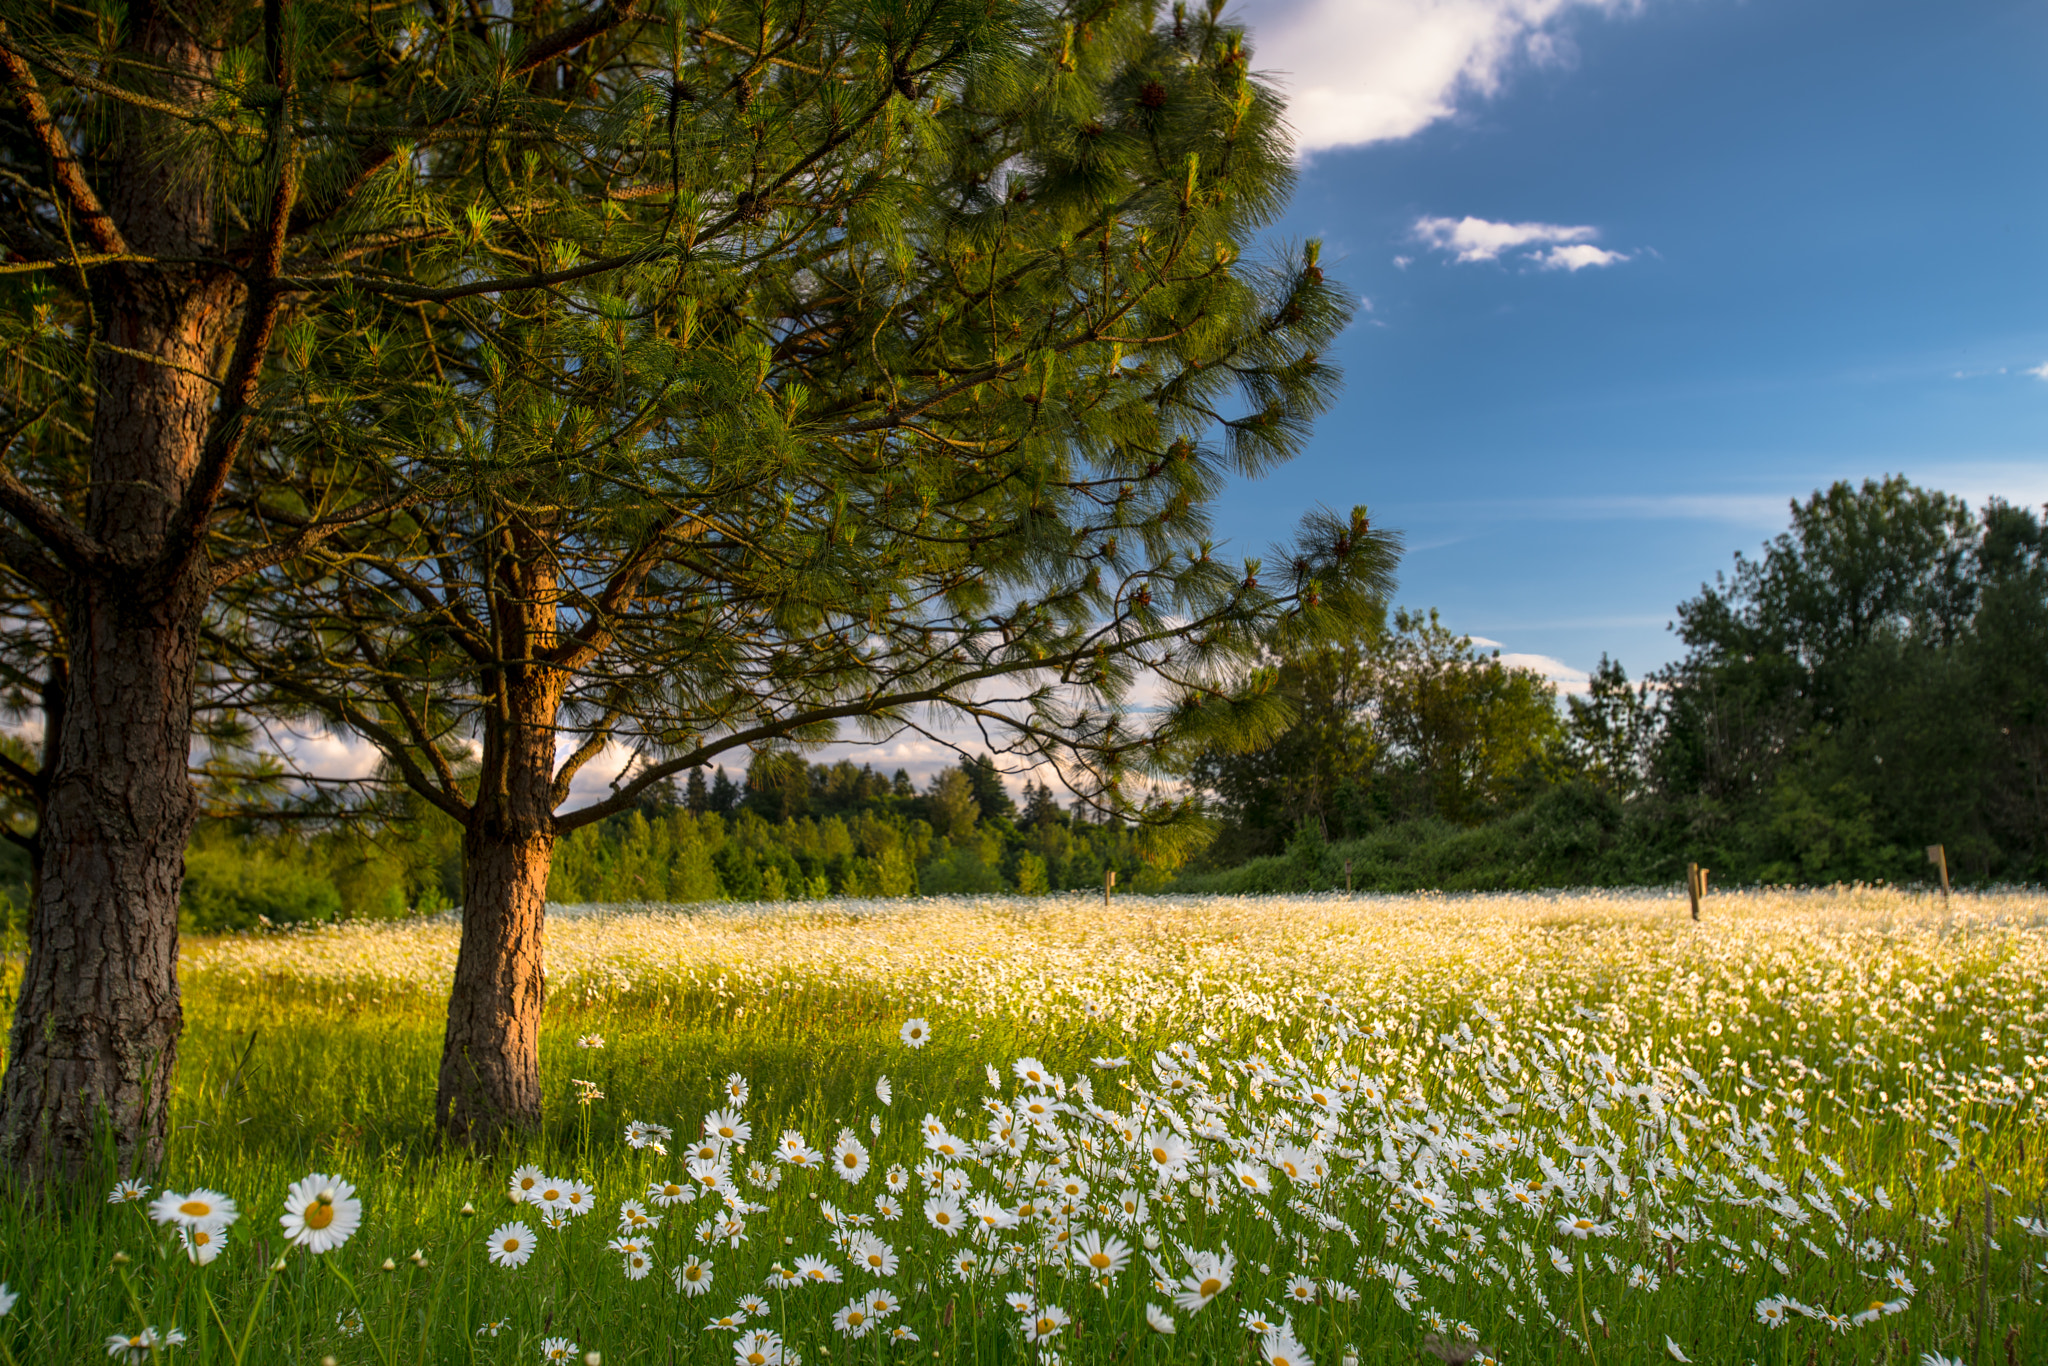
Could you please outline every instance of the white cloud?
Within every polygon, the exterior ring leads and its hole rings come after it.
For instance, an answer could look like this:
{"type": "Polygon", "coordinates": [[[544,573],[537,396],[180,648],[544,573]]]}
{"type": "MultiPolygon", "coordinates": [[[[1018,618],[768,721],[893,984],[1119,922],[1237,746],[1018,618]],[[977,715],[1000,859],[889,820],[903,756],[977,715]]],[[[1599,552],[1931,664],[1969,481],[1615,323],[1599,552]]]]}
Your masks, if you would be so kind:
{"type": "Polygon", "coordinates": [[[1456,113],[1462,100],[1494,96],[1516,64],[1561,65],[1571,60],[1570,40],[1561,32],[1564,18],[1577,11],[1615,13],[1636,9],[1638,0],[1244,0],[1233,13],[1252,30],[1254,65],[1275,77],[1289,98],[1289,117],[1300,153],[1406,138],[1456,113]]]}
{"type": "Polygon", "coordinates": [[[1579,243],[1571,245],[1555,246],[1537,258],[1537,264],[1544,270],[1564,269],[1574,273],[1588,267],[1601,267],[1629,260],[1629,253],[1607,250],[1587,243],[1579,243]]]}
{"type": "Polygon", "coordinates": [[[2023,373],[2048,381],[2048,361],[2038,366],[2027,369],[2023,373]]]}
{"type": "Polygon", "coordinates": [[[1449,252],[1461,263],[1495,261],[1505,252],[1529,246],[1557,243],[1586,243],[1599,234],[1591,226],[1572,226],[1538,223],[1500,223],[1469,216],[1459,219],[1426,216],[1417,219],[1413,231],[1417,239],[1434,249],[1449,252]]]}
{"type": "Polygon", "coordinates": [[[1565,270],[1573,273],[1589,267],[1603,267],[1631,259],[1629,253],[1605,249],[1592,244],[1600,232],[1592,226],[1526,222],[1518,223],[1496,222],[1467,215],[1461,218],[1422,216],[1413,225],[1413,237],[1431,249],[1448,254],[1458,263],[1496,262],[1508,254],[1544,270],[1565,270]]]}
{"type": "Polygon", "coordinates": [[[1582,694],[1588,691],[1590,679],[1586,671],[1577,669],[1551,656],[1531,653],[1503,652],[1499,657],[1502,664],[1508,667],[1534,671],[1556,686],[1560,694],[1582,694]]]}

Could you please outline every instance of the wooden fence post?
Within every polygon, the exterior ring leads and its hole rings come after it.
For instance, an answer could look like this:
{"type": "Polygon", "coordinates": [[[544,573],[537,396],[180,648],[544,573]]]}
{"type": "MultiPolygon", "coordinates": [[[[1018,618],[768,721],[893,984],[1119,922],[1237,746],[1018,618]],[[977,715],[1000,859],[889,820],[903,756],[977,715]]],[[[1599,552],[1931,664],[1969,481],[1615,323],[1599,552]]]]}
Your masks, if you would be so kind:
{"type": "Polygon", "coordinates": [[[1688,863],[1686,880],[1692,920],[1699,921],[1701,903],[1706,894],[1709,871],[1695,863],[1688,863]]]}
{"type": "Polygon", "coordinates": [[[1111,893],[1115,884],[1116,874],[1114,868],[1105,871],[1104,892],[1104,899],[1105,909],[1111,905],[1111,893]]]}
{"type": "Polygon", "coordinates": [[[1940,844],[1926,846],[1926,856],[1929,862],[1938,868],[1942,897],[1946,909],[1950,892],[1950,885],[1944,846],[1940,844]]]}
{"type": "Polygon", "coordinates": [[[1346,859],[1344,864],[1347,896],[1353,892],[1353,864],[1351,859],[1346,859]]]}

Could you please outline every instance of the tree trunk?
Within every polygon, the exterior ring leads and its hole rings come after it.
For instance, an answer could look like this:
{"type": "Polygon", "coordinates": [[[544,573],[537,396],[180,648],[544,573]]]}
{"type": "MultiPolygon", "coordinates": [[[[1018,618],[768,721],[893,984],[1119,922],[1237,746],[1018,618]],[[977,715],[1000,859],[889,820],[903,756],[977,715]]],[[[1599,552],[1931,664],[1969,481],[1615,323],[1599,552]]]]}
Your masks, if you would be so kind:
{"type": "Polygon", "coordinates": [[[464,831],[462,931],[437,1088],[437,1119],[450,1139],[488,1147],[505,1129],[536,1130],[541,1122],[538,1041],[544,999],[543,968],[544,905],[555,837],[553,781],[561,680],[542,659],[555,642],[555,585],[536,546],[517,533],[492,602],[507,657],[487,679],[494,704],[486,714],[477,795],[464,831]]]}
{"type": "MultiPolygon", "coordinates": [[[[73,1180],[93,1169],[99,1130],[110,1126],[118,1163],[129,1172],[161,1161],[182,1014],[176,968],[183,857],[197,807],[188,772],[195,662],[210,578],[203,556],[173,573],[162,562],[169,527],[197,465],[215,405],[213,385],[244,294],[235,276],[213,265],[179,269],[112,268],[95,274],[94,309],[108,346],[97,351],[84,530],[105,550],[106,568],[73,574],[64,604],[66,649],[61,709],[44,719],[52,730],[25,970],[0,1097],[0,1159],[32,1180],[73,1180]]],[[[137,254],[201,260],[214,253],[216,205],[204,154],[167,155],[161,139],[166,119],[111,105],[98,174],[104,207],[137,254]]],[[[165,92],[180,100],[200,99],[217,63],[215,48],[194,34],[227,13],[226,6],[186,6],[174,14],[144,4],[132,12],[131,49],[138,65],[193,77],[166,76],[165,92]]]]}

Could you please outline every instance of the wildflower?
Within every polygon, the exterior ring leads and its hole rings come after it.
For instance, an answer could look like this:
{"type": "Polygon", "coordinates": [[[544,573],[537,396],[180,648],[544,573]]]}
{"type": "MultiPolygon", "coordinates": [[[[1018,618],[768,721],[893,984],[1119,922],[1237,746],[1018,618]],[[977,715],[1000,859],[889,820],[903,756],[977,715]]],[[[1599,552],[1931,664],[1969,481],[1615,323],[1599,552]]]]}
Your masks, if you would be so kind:
{"type": "Polygon", "coordinates": [[[707,1293],[714,1279],[712,1265],[708,1261],[691,1256],[680,1265],[672,1269],[671,1278],[679,1292],[693,1297],[707,1293]]]}
{"type": "Polygon", "coordinates": [[[178,1231],[181,1244],[191,1262],[206,1266],[216,1259],[225,1248],[226,1236],[225,1232],[202,1226],[192,1228],[181,1227],[178,1231]]]}
{"type": "Polygon", "coordinates": [[[1090,1275],[1098,1279],[1112,1278],[1121,1274],[1128,1262],[1132,1252],[1129,1245],[1113,1237],[1106,1238],[1092,1230],[1082,1234],[1073,1242],[1072,1253],[1075,1261],[1086,1268],[1090,1275]]]}
{"type": "Polygon", "coordinates": [[[1289,1279],[1286,1286],[1286,1294],[1289,1299],[1297,1303],[1313,1303],[1316,1297],[1317,1284],[1312,1278],[1298,1275],[1289,1279]]]}
{"type": "Polygon", "coordinates": [[[1175,1320],[1159,1306],[1148,1302],[1145,1308],[1147,1325],[1152,1331],[1164,1335],[1173,1335],[1176,1331],[1175,1320]]]}
{"type": "Polygon", "coordinates": [[[651,1260],[643,1250],[635,1248],[624,1254],[623,1271],[628,1280],[642,1280],[651,1272],[652,1264],[651,1260]]]}
{"type": "Polygon", "coordinates": [[[735,1072],[729,1074],[724,1083],[724,1089],[730,1104],[735,1107],[745,1107],[750,1095],[750,1088],[746,1079],[742,1074],[735,1072]]]}
{"type": "Polygon", "coordinates": [[[894,1342],[916,1342],[920,1340],[917,1334],[906,1325],[895,1325],[890,1330],[890,1339],[894,1342]]]}
{"type": "Polygon", "coordinates": [[[558,1208],[572,1215],[579,1216],[589,1213],[595,1208],[595,1189],[588,1183],[577,1179],[562,1183],[560,1195],[556,1203],[558,1208]]]}
{"type": "Polygon", "coordinates": [[[187,1194],[166,1189],[150,1206],[150,1217],[159,1224],[176,1224],[187,1229],[204,1225],[218,1230],[227,1228],[240,1216],[235,1202],[221,1193],[200,1188],[187,1194]]]}
{"type": "Polygon", "coordinates": [[[691,1201],[696,1198],[696,1186],[672,1181],[651,1181],[647,1191],[647,1198],[654,1203],[666,1208],[691,1201]]]}
{"type": "Polygon", "coordinates": [[[911,1018],[901,1028],[899,1033],[903,1043],[914,1049],[923,1047],[929,1040],[929,1023],[921,1018],[911,1018]]]}
{"type": "Polygon", "coordinates": [[[1042,1088],[1049,1085],[1051,1073],[1036,1058],[1025,1057],[1017,1060],[1012,1067],[1013,1074],[1021,1081],[1033,1086],[1042,1088]]]}
{"type": "Polygon", "coordinates": [[[1019,1216],[1006,1210],[1000,1202],[987,1195],[975,1196],[969,1205],[968,1214],[986,1228],[998,1231],[1016,1227],[1019,1221],[1019,1216]]]}
{"type": "Polygon", "coordinates": [[[306,1248],[312,1254],[321,1254],[343,1246],[361,1223],[361,1205],[350,1182],[315,1172],[294,1184],[285,1195],[285,1211],[280,1220],[286,1242],[306,1248]]]}
{"type": "Polygon", "coordinates": [[[1688,1364],[1691,1360],[1671,1337],[1667,1335],[1665,1341],[1665,1349],[1669,1357],[1674,1361],[1688,1364]]]}
{"type": "Polygon", "coordinates": [[[874,1205],[878,1217],[886,1221],[893,1222],[899,1220],[903,1213],[903,1207],[888,1195],[881,1195],[876,1198],[874,1205]]]}
{"type": "Polygon", "coordinates": [[[799,1257],[796,1264],[796,1272],[806,1282],[816,1284],[837,1284],[843,1279],[837,1267],[821,1258],[814,1256],[799,1257]]]}
{"type": "Polygon", "coordinates": [[[738,1300],[735,1307],[743,1314],[753,1317],[766,1317],[771,1311],[769,1303],[757,1295],[745,1295],[738,1300]]]}
{"type": "Polygon", "coordinates": [[[551,1362],[564,1362],[572,1360],[579,1347],[567,1338],[551,1337],[543,1340],[540,1346],[543,1361],[551,1362]]]}
{"type": "Polygon", "coordinates": [[[875,1323],[864,1300],[854,1300],[836,1311],[831,1320],[833,1327],[845,1336],[855,1339],[864,1337],[874,1328],[875,1323]]]}
{"type": "Polygon", "coordinates": [[[854,1265],[860,1269],[878,1277],[887,1277],[895,1274],[898,1266],[897,1256],[889,1245],[873,1235],[863,1232],[852,1239],[848,1252],[854,1265]]]}
{"type": "Polygon", "coordinates": [[[870,1293],[867,1301],[870,1312],[877,1318],[886,1318],[897,1312],[901,1306],[894,1296],[885,1290],[879,1289],[870,1293]]]}
{"type": "MultiPolygon", "coordinates": [[[[147,1362],[162,1349],[182,1344],[187,1340],[182,1330],[174,1328],[160,1334],[154,1326],[147,1326],[135,1335],[113,1334],[106,1339],[106,1352],[109,1357],[133,1363],[147,1362]]],[[[171,1222],[167,1218],[158,1222],[171,1222]]]]}
{"type": "Polygon", "coordinates": [[[713,1319],[706,1326],[706,1332],[725,1331],[740,1332],[749,1316],[743,1311],[736,1309],[731,1312],[713,1319]]]}
{"type": "Polygon", "coordinates": [[[360,1336],[365,1330],[365,1324],[360,1310],[353,1306],[336,1312],[336,1327],[345,1336],[351,1337],[360,1336]]]}
{"type": "Polygon", "coordinates": [[[498,1265],[511,1268],[521,1267],[531,1258],[535,1244],[535,1236],[531,1228],[523,1222],[509,1222],[494,1230],[487,1240],[487,1249],[490,1261],[498,1265]]]}
{"type": "Polygon", "coordinates": [[[1602,1223],[1582,1214],[1559,1218],[1555,1223],[1559,1233],[1583,1240],[1590,1236],[1609,1237],[1615,1232],[1612,1223],[1602,1223]]]}
{"type": "Polygon", "coordinates": [[[1903,1296],[1910,1296],[1916,1292],[1914,1284],[1908,1277],[1904,1269],[1895,1267],[1887,1270],[1884,1279],[1891,1288],[1903,1296]]]}
{"type": "Polygon", "coordinates": [[[1057,1336],[1071,1321],[1070,1316],[1062,1309],[1056,1306],[1045,1306],[1025,1315],[1022,1326],[1026,1340],[1034,1344],[1046,1342],[1057,1336]]]}
{"type": "Polygon", "coordinates": [[[721,1145],[743,1145],[751,1139],[752,1133],[751,1124],[743,1119],[737,1109],[713,1111],[703,1120],[703,1132],[705,1137],[721,1145]]]}
{"type": "Polygon", "coordinates": [[[1235,1265],[1235,1257],[1226,1251],[1222,1256],[1206,1252],[1197,1252],[1187,1257],[1191,1273],[1180,1280],[1182,1290],[1174,1296],[1174,1302],[1178,1307],[1191,1313],[1199,1310],[1230,1285],[1235,1265]]]}
{"type": "Polygon", "coordinates": [[[1272,1366],[1314,1366],[1303,1347],[1290,1331],[1283,1329],[1276,1329],[1263,1335],[1260,1342],[1261,1355],[1272,1366]]]}
{"type": "Polygon", "coordinates": [[[951,1196],[935,1196],[926,1200],[923,1207],[925,1216],[933,1226],[951,1235],[955,1235],[968,1225],[959,1202],[951,1196]]]}
{"type": "Polygon", "coordinates": [[[877,1078],[874,1089],[875,1094],[882,1105],[888,1106],[893,1104],[893,1088],[889,1076],[882,1075],[877,1078]]]}
{"type": "Polygon", "coordinates": [[[1120,1069],[1129,1066],[1129,1058],[1120,1056],[1095,1056],[1090,1059],[1092,1065],[1100,1069],[1109,1070],[1120,1069]]]}
{"type": "Polygon", "coordinates": [[[778,1335],[770,1331],[756,1329],[741,1335],[734,1343],[735,1359],[739,1366],[780,1366],[784,1359],[782,1341],[778,1335]]]}
{"type": "Polygon", "coordinates": [[[1759,1322],[1770,1328],[1783,1327],[1789,1320],[1789,1307],[1786,1300],[1776,1297],[1770,1297],[1758,1301],[1755,1306],[1755,1313],[1759,1322]]]}
{"type": "Polygon", "coordinates": [[[116,1183],[107,1197],[109,1204],[137,1203],[146,1199],[151,1187],[141,1181],[130,1179],[125,1179],[116,1183]]]}
{"type": "Polygon", "coordinates": [[[1574,1265],[1571,1259],[1553,1245],[1548,1249],[1550,1259],[1555,1269],[1562,1273],[1571,1274],[1574,1270],[1574,1265]]]}
{"type": "Polygon", "coordinates": [[[1263,1195],[1271,1192],[1272,1184],[1267,1170],[1261,1165],[1240,1160],[1231,1162],[1227,1168],[1241,1188],[1251,1195],[1263,1195]]]}
{"type": "Polygon", "coordinates": [[[1192,1151],[1186,1140],[1172,1130],[1153,1130],[1146,1133],[1143,1140],[1147,1154],[1154,1166],[1155,1176],[1177,1172],[1186,1165],[1192,1151]]]}
{"type": "Polygon", "coordinates": [[[869,1152],[852,1133],[842,1130],[833,1153],[832,1169],[847,1183],[857,1183],[866,1175],[870,1164],[869,1152]]]}
{"type": "Polygon", "coordinates": [[[12,1310],[18,1299],[18,1293],[10,1289],[6,1283],[0,1281],[0,1318],[6,1317],[12,1310]]]}

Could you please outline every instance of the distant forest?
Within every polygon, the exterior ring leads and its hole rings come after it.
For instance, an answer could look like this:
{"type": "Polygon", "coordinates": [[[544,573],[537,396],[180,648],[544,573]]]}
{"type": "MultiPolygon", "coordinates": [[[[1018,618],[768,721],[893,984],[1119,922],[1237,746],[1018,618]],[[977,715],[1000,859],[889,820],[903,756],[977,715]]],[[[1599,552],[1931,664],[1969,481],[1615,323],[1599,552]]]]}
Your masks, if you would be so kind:
{"type": "MultiPolygon", "coordinates": [[[[918,788],[906,773],[765,750],[740,774],[717,769],[657,788],[633,810],[572,833],[557,845],[548,894],[556,902],[699,902],[1098,889],[1113,869],[1120,890],[1243,891],[1472,889],[1676,883],[1688,861],[1711,867],[1715,884],[1926,881],[1925,845],[1944,844],[1952,876],[1963,884],[2048,878],[2048,530],[2034,510],[1993,502],[1974,513],[1961,499],[1894,480],[1831,487],[1792,509],[1790,528],[1676,608],[1680,660],[1636,682],[1604,659],[1585,693],[1560,698],[1547,680],[1474,646],[1428,613],[1397,611],[1349,644],[1269,660],[1262,682],[1290,706],[1294,722],[1266,749],[1186,756],[1181,777],[1203,800],[1213,833],[1193,845],[1068,804],[1034,781],[1017,801],[990,757],[971,754],[918,788]]],[[[184,918],[200,930],[446,910],[460,889],[460,831],[412,798],[346,819],[285,820],[247,812],[204,822],[189,851],[184,918]]],[[[11,904],[23,904],[25,868],[11,868],[11,904]]]]}

